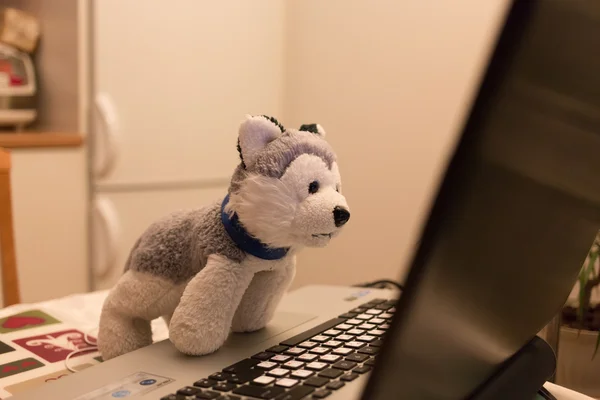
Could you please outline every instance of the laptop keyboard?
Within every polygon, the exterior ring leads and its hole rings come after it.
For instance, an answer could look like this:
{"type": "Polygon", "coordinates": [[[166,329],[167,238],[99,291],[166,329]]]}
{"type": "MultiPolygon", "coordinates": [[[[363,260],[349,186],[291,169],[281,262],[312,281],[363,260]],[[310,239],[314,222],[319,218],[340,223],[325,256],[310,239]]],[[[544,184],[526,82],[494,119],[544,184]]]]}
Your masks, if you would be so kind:
{"type": "Polygon", "coordinates": [[[338,390],[361,375],[370,372],[375,361],[384,336],[395,311],[395,300],[374,299],[346,313],[290,338],[251,357],[238,362],[180,389],[175,393],[162,397],[161,400],[188,400],[205,399],[228,400],[257,399],[293,400],[308,398],[319,399],[327,398],[333,391],[338,390]]]}

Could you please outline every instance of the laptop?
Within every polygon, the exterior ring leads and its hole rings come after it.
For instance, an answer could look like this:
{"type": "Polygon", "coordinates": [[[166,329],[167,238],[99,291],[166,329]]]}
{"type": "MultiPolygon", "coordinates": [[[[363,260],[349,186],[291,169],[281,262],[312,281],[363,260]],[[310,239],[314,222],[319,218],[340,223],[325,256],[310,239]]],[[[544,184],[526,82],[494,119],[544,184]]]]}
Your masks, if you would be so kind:
{"type": "MultiPolygon", "coordinates": [[[[600,225],[600,65],[600,4],[596,1],[557,0],[553,1],[519,1],[509,4],[479,87],[422,230],[402,295],[389,290],[313,285],[289,293],[282,302],[273,321],[263,330],[250,334],[233,334],[222,349],[206,357],[184,357],[166,340],[106,362],[42,387],[14,396],[14,400],[105,400],[125,397],[148,400],[233,399],[415,399],[419,400],[496,399],[486,391],[499,375],[515,387],[537,375],[536,381],[520,394],[503,396],[512,399],[532,399],[555,368],[553,355],[527,370],[517,371],[508,367],[535,359],[536,334],[561,310],[600,225]]],[[[552,398],[547,392],[540,391],[537,398],[552,398]]]]}

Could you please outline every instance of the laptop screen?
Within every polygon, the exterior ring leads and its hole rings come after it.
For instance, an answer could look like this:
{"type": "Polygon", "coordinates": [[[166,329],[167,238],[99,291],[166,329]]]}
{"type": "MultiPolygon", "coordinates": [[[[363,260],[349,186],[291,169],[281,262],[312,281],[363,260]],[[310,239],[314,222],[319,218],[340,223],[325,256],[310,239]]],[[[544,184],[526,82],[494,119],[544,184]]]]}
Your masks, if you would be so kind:
{"type": "Polygon", "coordinates": [[[557,0],[553,1],[518,1],[511,4],[471,111],[424,228],[396,314],[373,374],[363,394],[367,399],[466,399],[508,359],[533,338],[564,305],[595,236],[600,228],[600,35],[600,4],[596,1],[557,0]]]}

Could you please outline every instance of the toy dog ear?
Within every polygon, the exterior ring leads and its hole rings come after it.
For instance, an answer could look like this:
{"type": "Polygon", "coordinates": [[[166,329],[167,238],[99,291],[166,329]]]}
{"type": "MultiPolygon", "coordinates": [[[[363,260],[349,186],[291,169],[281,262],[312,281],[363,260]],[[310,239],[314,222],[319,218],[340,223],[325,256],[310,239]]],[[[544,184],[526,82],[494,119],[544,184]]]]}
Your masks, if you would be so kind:
{"type": "Polygon", "coordinates": [[[284,131],[283,127],[275,118],[266,116],[252,116],[248,115],[245,120],[241,123],[239,130],[238,145],[238,149],[244,169],[248,165],[252,165],[256,160],[258,153],[269,143],[280,136],[284,131]]]}
{"type": "Polygon", "coordinates": [[[326,136],[326,133],[322,126],[318,124],[302,124],[299,130],[301,131],[305,131],[313,133],[321,136],[324,137],[326,136]]]}

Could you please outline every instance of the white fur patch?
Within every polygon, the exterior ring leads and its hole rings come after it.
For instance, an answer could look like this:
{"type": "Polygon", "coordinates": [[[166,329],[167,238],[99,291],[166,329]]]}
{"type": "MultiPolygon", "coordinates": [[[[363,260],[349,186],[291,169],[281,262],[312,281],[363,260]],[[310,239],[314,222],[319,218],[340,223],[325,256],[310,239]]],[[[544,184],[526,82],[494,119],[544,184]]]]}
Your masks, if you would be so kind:
{"type": "Polygon", "coordinates": [[[260,152],[268,143],[281,136],[281,131],[278,126],[277,126],[266,118],[261,116],[257,116],[253,117],[248,115],[245,120],[241,123],[239,130],[239,140],[243,159],[246,164],[250,166],[255,162],[257,157],[260,152]]]}
{"type": "Polygon", "coordinates": [[[237,213],[241,222],[247,231],[253,236],[260,239],[264,243],[273,247],[288,247],[293,241],[291,234],[291,226],[295,215],[297,202],[295,194],[279,179],[252,174],[243,181],[239,191],[231,195],[230,199],[225,211],[231,214],[237,213]]]}
{"type": "Polygon", "coordinates": [[[288,167],[281,180],[285,185],[293,189],[299,202],[305,199],[310,195],[309,190],[309,186],[313,181],[317,181],[321,189],[328,187],[335,187],[335,181],[333,173],[329,169],[324,161],[320,157],[308,154],[302,154],[293,161],[288,167]]]}
{"type": "Polygon", "coordinates": [[[338,206],[348,208],[346,200],[336,189],[341,185],[336,163],[331,171],[325,162],[318,156],[303,153],[293,161],[280,179],[251,174],[243,181],[239,190],[231,195],[226,211],[230,213],[237,213],[241,222],[250,234],[271,247],[292,247],[297,248],[305,246],[320,247],[324,246],[342,229],[335,226],[333,211],[338,206]],[[318,190],[314,193],[310,193],[309,188],[312,182],[318,182],[318,190]]]}

